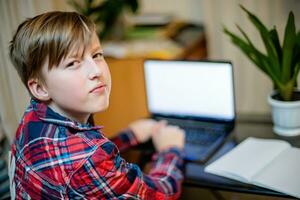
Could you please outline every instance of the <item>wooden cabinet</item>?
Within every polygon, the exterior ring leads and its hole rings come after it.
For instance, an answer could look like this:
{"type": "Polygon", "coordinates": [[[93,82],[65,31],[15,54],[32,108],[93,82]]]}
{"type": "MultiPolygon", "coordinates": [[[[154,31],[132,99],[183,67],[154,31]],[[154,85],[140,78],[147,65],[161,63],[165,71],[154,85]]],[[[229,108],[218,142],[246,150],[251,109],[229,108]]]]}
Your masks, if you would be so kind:
{"type": "Polygon", "coordinates": [[[106,111],[102,113],[98,113],[94,115],[94,120],[97,125],[104,125],[104,133],[109,137],[114,136],[117,132],[123,128],[126,128],[129,123],[134,120],[148,116],[146,104],[146,100],[144,80],[143,69],[143,58],[127,59],[112,59],[108,58],[106,60],[109,66],[111,72],[112,78],[112,89],[110,97],[110,103],[109,107],[106,111]]]}

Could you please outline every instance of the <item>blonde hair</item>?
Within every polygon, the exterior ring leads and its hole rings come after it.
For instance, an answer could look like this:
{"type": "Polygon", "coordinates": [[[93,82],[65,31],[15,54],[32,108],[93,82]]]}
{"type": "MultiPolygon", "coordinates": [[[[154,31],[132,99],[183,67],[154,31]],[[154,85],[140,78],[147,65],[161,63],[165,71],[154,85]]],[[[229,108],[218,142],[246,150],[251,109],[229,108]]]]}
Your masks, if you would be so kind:
{"type": "Polygon", "coordinates": [[[53,66],[58,66],[61,61],[69,54],[72,49],[79,49],[84,47],[83,54],[87,45],[89,44],[91,37],[95,30],[95,24],[86,17],[75,12],[65,12],[56,11],[52,12],[48,12],[26,20],[20,24],[10,44],[10,58],[22,81],[28,90],[27,82],[30,78],[38,78],[38,80],[43,81],[43,77],[41,75],[41,67],[48,61],[48,70],[52,70],[53,66]]]}

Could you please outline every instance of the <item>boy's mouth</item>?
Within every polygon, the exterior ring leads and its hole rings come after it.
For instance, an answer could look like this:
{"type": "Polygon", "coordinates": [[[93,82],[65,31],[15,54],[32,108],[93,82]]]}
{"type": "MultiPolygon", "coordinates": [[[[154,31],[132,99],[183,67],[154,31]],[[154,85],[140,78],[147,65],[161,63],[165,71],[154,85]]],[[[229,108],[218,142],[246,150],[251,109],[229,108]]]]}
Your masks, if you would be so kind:
{"type": "Polygon", "coordinates": [[[103,93],[106,89],[106,85],[102,83],[99,84],[90,91],[90,93],[103,93]]]}

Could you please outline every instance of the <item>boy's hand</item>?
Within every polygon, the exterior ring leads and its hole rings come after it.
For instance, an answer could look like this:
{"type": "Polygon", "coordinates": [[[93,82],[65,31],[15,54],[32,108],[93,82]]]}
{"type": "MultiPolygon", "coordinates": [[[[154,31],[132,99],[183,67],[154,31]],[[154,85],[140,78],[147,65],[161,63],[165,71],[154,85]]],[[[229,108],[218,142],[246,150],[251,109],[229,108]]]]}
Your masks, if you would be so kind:
{"type": "Polygon", "coordinates": [[[150,139],[152,135],[155,130],[157,123],[155,120],[149,119],[141,119],[136,121],[135,121],[129,124],[129,128],[132,129],[133,132],[139,143],[141,143],[145,142],[150,139]]]}
{"type": "Polygon", "coordinates": [[[176,147],[182,149],[184,148],[185,135],[184,131],[177,126],[170,125],[166,125],[166,123],[164,122],[159,122],[160,125],[159,125],[155,127],[156,129],[152,137],[153,143],[157,151],[160,152],[164,150],[172,147],[176,147]]]}

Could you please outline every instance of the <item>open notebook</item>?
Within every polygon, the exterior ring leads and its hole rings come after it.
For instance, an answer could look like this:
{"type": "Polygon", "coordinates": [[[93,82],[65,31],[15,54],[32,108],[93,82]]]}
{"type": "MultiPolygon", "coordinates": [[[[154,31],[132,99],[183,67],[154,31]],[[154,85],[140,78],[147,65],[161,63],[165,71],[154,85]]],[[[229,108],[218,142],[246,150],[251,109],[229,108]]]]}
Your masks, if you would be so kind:
{"type": "Polygon", "coordinates": [[[166,120],[171,124],[177,125],[184,129],[186,134],[185,151],[185,159],[190,161],[205,162],[221,145],[234,127],[235,117],[235,109],[233,79],[233,68],[231,62],[221,61],[195,61],[163,60],[146,60],[144,64],[144,69],[148,110],[152,118],[159,120],[166,120]]]}
{"type": "Polygon", "coordinates": [[[237,180],[243,182],[263,187],[284,193],[295,197],[300,198],[300,175],[299,171],[300,161],[300,149],[293,147],[285,141],[272,139],[260,139],[249,137],[232,150],[206,167],[204,172],[206,172],[237,180]]]}

